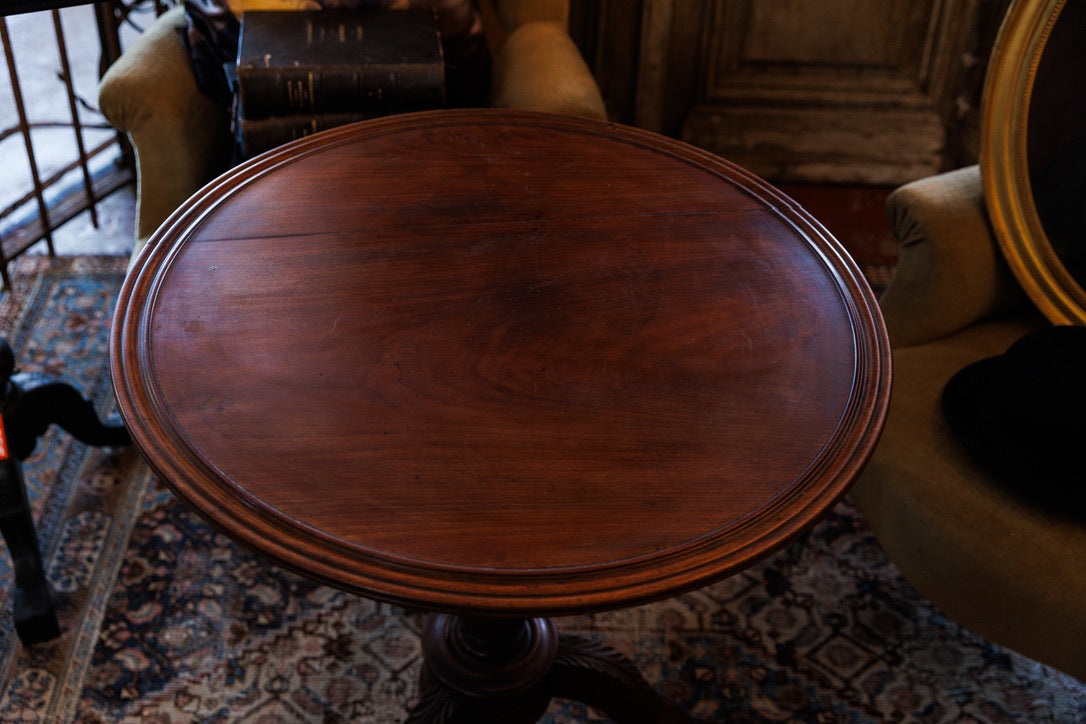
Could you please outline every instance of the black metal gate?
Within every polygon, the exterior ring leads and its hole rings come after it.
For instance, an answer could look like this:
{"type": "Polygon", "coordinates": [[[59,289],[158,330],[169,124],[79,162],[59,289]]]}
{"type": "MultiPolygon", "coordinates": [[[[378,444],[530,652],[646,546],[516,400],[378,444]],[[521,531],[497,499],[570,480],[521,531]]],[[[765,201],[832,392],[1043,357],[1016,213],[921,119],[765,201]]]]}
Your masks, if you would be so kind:
{"type": "MultiPolygon", "coordinates": [[[[93,225],[98,226],[97,205],[103,198],[134,180],[134,164],[125,137],[111,130],[94,106],[94,89],[76,88],[72,68],[97,67],[97,79],[122,52],[122,35],[139,31],[173,3],[161,0],[128,2],[117,0],[80,8],[77,21],[55,9],[42,11],[33,20],[37,29],[51,27],[50,31],[35,36],[28,50],[38,58],[50,52],[55,63],[55,84],[25,83],[19,72],[20,50],[27,52],[28,43],[18,44],[9,31],[9,17],[0,15],[0,27],[13,107],[0,130],[0,150],[8,160],[0,170],[14,186],[0,201],[0,272],[5,287],[10,287],[7,263],[42,241],[53,256],[53,231],[85,211],[89,211],[93,225]],[[70,129],[73,142],[69,159],[50,154],[49,168],[42,168],[42,146],[35,143],[34,133],[43,129],[70,129]],[[34,117],[28,108],[39,93],[53,93],[56,100],[46,105],[48,117],[34,117]],[[69,53],[73,36],[86,40],[89,33],[97,37],[95,43],[80,42],[84,57],[75,57],[69,53]],[[11,160],[16,152],[12,144],[24,147],[26,164],[23,174],[11,160]],[[85,57],[89,46],[97,57],[85,57]],[[88,135],[97,137],[88,143],[88,135]]],[[[21,2],[0,4],[0,12],[34,9],[44,4],[21,2]]],[[[57,2],[52,5],[74,5],[78,2],[57,2]]]]}

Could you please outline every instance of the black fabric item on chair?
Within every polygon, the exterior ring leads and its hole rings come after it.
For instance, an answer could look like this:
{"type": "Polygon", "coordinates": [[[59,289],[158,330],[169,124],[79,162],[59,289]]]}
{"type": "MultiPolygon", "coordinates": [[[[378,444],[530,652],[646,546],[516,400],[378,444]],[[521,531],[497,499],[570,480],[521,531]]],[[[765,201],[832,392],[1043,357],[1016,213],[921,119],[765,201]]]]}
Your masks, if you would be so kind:
{"type": "Polygon", "coordinates": [[[950,427],[970,452],[1001,482],[1032,502],[1057,513],[1086,519],[1086,479],[1084,472],[1083,444],[1086,439],[1086,327],[1056,326],[1030,333],[1013,344],[1006,353],[971,364],[952,377],[943,390],[943,410],[950,427]]]}

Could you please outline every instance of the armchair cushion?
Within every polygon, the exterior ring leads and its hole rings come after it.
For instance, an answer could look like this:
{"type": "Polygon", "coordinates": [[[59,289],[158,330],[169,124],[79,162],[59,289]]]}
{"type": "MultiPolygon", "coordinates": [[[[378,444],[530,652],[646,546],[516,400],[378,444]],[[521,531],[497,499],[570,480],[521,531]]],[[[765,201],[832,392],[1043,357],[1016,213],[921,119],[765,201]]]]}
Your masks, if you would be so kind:
{"type": "Polygon", "coordinates": [[[936,602],[945,613],[977,633],[1086,680],[1086,565],[1086,526],[1067,517],[1055,515],[1029,503],[997,483],[953,435],[940,407],[943,387],[954,374],[971,363],[1003,353],[1017,339],[1048,324],[1037,311],[975,324],[956,334],[930,343],[894,348],[894,400],[878,447],[850,493],[888,555],[921,594],[936,602]]]}

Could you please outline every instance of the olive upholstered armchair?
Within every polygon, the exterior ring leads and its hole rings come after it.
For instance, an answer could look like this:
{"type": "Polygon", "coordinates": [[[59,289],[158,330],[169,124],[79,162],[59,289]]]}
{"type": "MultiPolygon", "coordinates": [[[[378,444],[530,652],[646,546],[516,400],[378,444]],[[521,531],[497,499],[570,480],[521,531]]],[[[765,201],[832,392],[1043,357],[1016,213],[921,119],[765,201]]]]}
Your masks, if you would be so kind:
{"type": "MultiPolygon", "coordinates": [[[[983,99],[979,165],[924,178],[897,189],[887,201],[887,217],[900,243],[900,261],[880,303],[893,348],[894,391],[883,438],[851,493],[880,542],[907,579],[948,615],[986,638],[1086,681],[1086,477],[1081,468],[1086,352],[1086,305],[1053,300],[1086,300],[1086,291],[1060,274],[1058,257],[1045,251],[1055,226],[1042,225],[1038,211],[1084,183],[1078,172],[1062,172],[1056,195],[1029,181],[1044,155],[1036,152],[1063,138],[1053,128],[1083,129],[1086,93],[1072,93],[1086,47],[1080,42],[1086,7],[1058,0],[1014,0],[1007,11],[989,62],[983,99]],[[1038,146],[1027,142],[1027,128],[1041,129],[1038,146]]],[[[1083,218],[1081,202],[1067,205],[1067,218],[1083,218]]]]}
{"type": "Polygon", "coordinates": [[[1049,324],[1022,290],[1004,260],[989,221],[979,167],[974,166],[913,182],[893,192],[888,202],[888,218],[901,244],[900,263],[880,302],[893,346],[894,386],[892,403],[882,439],[851,493],[886,552],[913,585],[954,619],[989,639],[1086,680],[1086,522],[1048,512],[1000,486],[953,435],[941,408],[942,389],[955,373],[971,363],[1004,353],[1017,339],[1049,324]]]}
{"type": "MultiPolygon", "coordinates": [[[[188,25],[183,8],[177,6],[157,19],[104,74],[99,87],[99,108],[112,125],[129,137],[135,152],[137,167],[136,253],[171,212],[208,181],[226,169],[231,144],[229,111],[200,91],[195,80],[190,55],[179,31],[188,25]]],[[[491,58],[490,98],[492,106],[601,118],[607,116],[597,83],[567,32],[569,0],[480,0],[477,4],[491,58]]],[[[231,8],[266,9],[292,4],[292,0],[230,0],[231,8]]],[[[434,0],[437,5],[450,5],[449,0],[434,0]]]]}

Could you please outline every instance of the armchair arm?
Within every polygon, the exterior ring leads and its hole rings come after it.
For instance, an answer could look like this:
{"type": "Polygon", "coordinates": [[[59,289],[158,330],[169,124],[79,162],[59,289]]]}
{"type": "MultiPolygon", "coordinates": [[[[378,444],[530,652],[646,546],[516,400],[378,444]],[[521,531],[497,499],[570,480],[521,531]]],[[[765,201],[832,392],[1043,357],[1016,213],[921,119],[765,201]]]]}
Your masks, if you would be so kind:
{"type": "Polygon", "coordinates": [[[607,112],[598,86],[589,68],[568,33],[569,0],[477,0],[493,59],[491,86],[491,104],[496,107],[541,111],[603,119],[607,119],[607,112]]]}
{"type": "Polygon", "coordinates": [[[894,346],[910,346],[946,336],[989,317],[1028,307],[1028,300],[1008,268],[993,236],[984,203],[979,167],[972,166],[909,183],[893,192],[887,202],[887,218],[894,233],[901,243],[899,262],[880,304],[894,346]]]}
{"type": "Polygon", "coordinates": [[[136,153],[138,186],[137,195],[137,249],[174,210],[226,164],[229,152],[229,120],[224,110],[197,89],[187,49],[178,31],[187,24],[183,9],[179,6],[158,18],[103,75],[97,92],[100,111],[115,128],[128,134],[136,153]]]}
{"type": "Polygon", "coordinates": [[[491,104],[496,107],[541,111],[606,120],[607,114],[599,88],[575,44],[564,29],[552,23],[542,22],[531,22],[518,27],[507,36],[494,61],[493,68],[491,104]]]}

